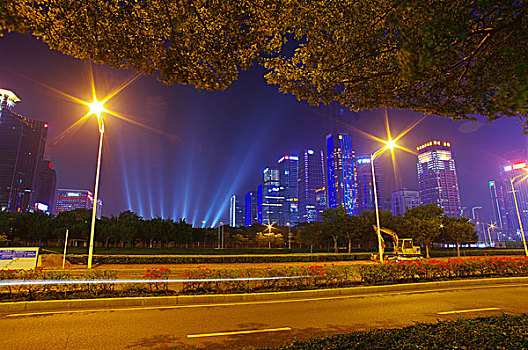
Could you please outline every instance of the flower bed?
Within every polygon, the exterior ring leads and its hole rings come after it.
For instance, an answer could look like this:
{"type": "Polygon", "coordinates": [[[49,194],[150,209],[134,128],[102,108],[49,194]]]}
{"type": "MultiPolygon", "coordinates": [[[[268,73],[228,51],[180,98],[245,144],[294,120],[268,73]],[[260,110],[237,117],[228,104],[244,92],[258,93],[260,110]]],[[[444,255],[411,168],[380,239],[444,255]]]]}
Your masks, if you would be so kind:
{"type": "Polygon", "coordinates": [[[288,266],[273,268],[228,268],[216,269],[201,267],[186,270],[179,282],[170,280],[170,270],[166,268],[151,268],[137,278],[146,282],[112,283],[98,282],[91,285],[90,280],[109,280],[117,278],[117,270],[84,270],[74,277],[69,271],[48,271],[40,269],[16,271],[4,270],[0,272],[0,280],[21,280],[25,281],[40,280],[61,280],[66,282],[60,284],[16,285],[0,285],[0,300],[32,300],[132,296],[244,293],[348,287],[356,285],[374,285],[442,280],[460,278],[528,276],[528,257],[506,257],[504,258],[480,258],[437,260],[425,260],[338,266],[331,264],[299,266],[288,266]],[[88,283],[71,283],[72,280],[88,281],[88,283]]]}
{"type": "Polygon", "coordinates": [[[495,258],[479,258],[436,260],[422,260],[391,262],[383,264],[372,264],[359,266],[359,273],[364,284],[389,284],[441,280],[457,278],[492,277],[528,276],[528,257],[497,257],[495,258]]]}

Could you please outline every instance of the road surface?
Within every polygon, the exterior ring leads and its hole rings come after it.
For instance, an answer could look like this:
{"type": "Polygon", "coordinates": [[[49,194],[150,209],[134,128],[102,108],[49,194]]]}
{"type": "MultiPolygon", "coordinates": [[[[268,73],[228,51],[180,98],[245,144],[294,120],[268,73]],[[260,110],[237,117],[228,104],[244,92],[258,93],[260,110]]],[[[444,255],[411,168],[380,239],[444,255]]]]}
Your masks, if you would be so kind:
{"type": "Polygon", "coordinates": [[[0,315],[0,349],[192,349],[229,349],[277,346],[295,339],[304,339],[314,336],[375,328],[391,328],[412,325],[418,322],[433,322],[461,317],[472,317],[504,313],[517,314],[528,312],[528,283],[501,284],[448,288],[435,287],[426,291],[388,292],[372,294],[305,299],[246,302],[220,304],[88,310],[77,310],[62,312],[14,314],[0,315]]]}

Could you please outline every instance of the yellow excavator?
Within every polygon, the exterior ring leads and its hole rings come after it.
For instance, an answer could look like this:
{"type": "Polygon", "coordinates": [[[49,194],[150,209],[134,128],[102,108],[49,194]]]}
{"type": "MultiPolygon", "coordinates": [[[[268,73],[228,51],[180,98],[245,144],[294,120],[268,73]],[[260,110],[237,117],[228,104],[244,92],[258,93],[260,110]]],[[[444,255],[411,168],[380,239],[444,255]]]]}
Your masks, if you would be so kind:
{"type": "MultiPolygon", "coordinates": [[[[379,231],[383,232],[387,234],[392,237],[393,243],[393,252],[385,254],[385,243],[381,233],[378,233],[377,225],[373,225],[375,232],[379,235],[381,242],[381,250],[384,260],[415,260],[423,258],[421,254],[419,246],[414,246],[412,238],[399,238],[397,234],[393,231],[389,229],[381,227],[379,231]]],[[[379,261],[379,254],[372,254],[371,259],[375,261],[379,261]]]]}

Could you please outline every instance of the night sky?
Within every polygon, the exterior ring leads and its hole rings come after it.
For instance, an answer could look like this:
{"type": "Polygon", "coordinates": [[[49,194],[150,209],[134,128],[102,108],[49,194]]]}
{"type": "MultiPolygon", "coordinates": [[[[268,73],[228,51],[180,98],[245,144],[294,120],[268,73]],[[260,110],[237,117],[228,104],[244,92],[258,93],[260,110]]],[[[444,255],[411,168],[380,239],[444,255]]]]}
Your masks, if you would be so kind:
{"type": "MultiPolygon", "coordinates": [[[[225,91],[206,92],[185,86],[165,86],[152,77],[142,76],[108,103],[107,107],[149,127],[145,128],[111,117],[107,117],[101,178],[100,197],[104,200],[103,214],[107,216],[129,209],[147,218],[159,216],[177,219],[181,217],[199,227],[204,219],[209,227],[227,218],[228,197],[255,189],[262,179],[262,171],[265,167],[274,166],[282,155],[296,153],[305,148],[324,148],[325,135],[339,127],[352,134],[357,154],[367,154],[383,146],[354,131],[358,129],[386,139],[382,110],[364,111],[347,119],[337,117],[330,107],[311,107],[290,95],[280,94],[275,86],[268,86],[263,77],[265,71],[258,67],[241,74],[238,81],[225,91]]],[[[57,136],[87,112],[86,107],[70,101],[48,87],[56,89],[87,101],[91,100],[89,64],[48,49],[46,45],[28,36],[7,33],[0,41],[0,87],[12,90],[21,98],[14,111],[30,118],[49,122],[48,144],[52,162],[57,172],[57,187],[93,190],[98,140],[97,124],[94,117],[58,141],[57,136]]],[[[526,150],[527,144],[520,122],[512,119],[499,120],[491,125],[479,122],[455,122],[441,117],[429,116],[400,140],[400,144],[412,149],[424,142],[434,139],[450,141],[457,168],[462,206],[484,206],[486,217],[490,207],[487,182],[498,177],[498,170],[511,151],[526,150]]],[[[417,190],[416,155],[396,151],[398,177],[395,178],[389,154],[382,155],[384,175],[389,192],[402,186],[417,190]]],[[[96,86],[102,97],[137,73],[93,64],[96,86]]],[[[393,137],[420,118],[421,114],[406,111],[390,110],[389,120],[393,137]]]]}

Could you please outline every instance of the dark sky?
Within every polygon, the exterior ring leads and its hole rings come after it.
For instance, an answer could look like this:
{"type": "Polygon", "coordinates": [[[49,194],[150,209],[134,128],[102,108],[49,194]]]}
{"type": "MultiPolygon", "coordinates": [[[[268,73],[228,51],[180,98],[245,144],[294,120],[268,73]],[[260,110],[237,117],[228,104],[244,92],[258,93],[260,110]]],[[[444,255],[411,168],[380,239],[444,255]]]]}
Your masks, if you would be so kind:
{"type": "MultiPolygon", "coordinates": [[[[383,146],[353,131],[359,129],[385,139],[385,130],[382,110],[364,111],[349,118],[349,127],[327,107],[312,107],[290,95],[280,94],[275,86],[268,86],[263,78],[264,70],[256,68],[241,74],[238,81],[225,91],[207,92],[184,86],[165,86],[152,77],[141,77],[109,102],[106,106],[150,128],[145,128],[111,117],[106,118],[106,128],[101,179],[100,196],[104,202],[104,216],[130,209],[146,217],[186,217],[187,221],[199,226],[204,219],[209,227],[226,218],[228,197],[255,189],[261,180],[263,168],[274,165],[281,156],[309,147],[317,149],[324,147],[325,135],[339,125],[352,134],[358,154],[370,153],[383,146]]],[[[93,190],[98,140],[97,126],[94,117],[58,141],[56,137],[85,114],[86,108],[63,97],[53,89],[59,90],[87,101],[91,100],[89,64],[50,50],[32,37],[6,33],[0,40],[0,87],[13,90],[22,100],[15,108],[16,112],[31,118],[49,122],[48,143],[56,142],[49,150],[57,175],[57,187],[93,190]]],[[[498,177],[498,169],[511,151],[525,150],[527,143],[519,121],[503,119],[491,124],[476,122],[455,122],[441,117],[429,116],[399,141],[403,145],[412,149],[423,142],[435,139],[450,141],[457,168],[462,204],[470,207],[479,205],[490,211],[487,181],[498,177]]],[[[383,169],[389,191],[401,185],[417,190],[416,169],[416,155],[396,151],[398,175],[396,180],[388,155],[383,155],[383,169]]],[[[93,65],[96,86],[102,96],[134,76],[135,72],[93,65]]],[[[391,110],[389,116],[392,134],[396,135],[422,116],[416,112],[391,110]]]]}

